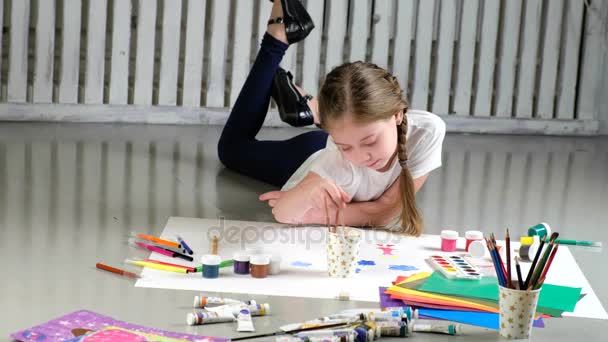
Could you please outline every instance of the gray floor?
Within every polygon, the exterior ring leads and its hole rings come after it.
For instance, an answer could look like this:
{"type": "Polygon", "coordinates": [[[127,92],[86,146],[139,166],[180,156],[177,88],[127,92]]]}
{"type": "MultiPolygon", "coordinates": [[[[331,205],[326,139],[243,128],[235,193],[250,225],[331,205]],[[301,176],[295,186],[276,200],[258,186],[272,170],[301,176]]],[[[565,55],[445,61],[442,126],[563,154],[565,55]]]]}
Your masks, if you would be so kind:
{"type": "MultiPolygon", "coordinates": [[[[225,325],[190,328],[184,324],[194,292],[134,288],[130,281],[94,270],[97,260],[116,265],[133,253],[126,244],[126,237],[133,230],[159,234],[170,215],[267,221],[272,220],[271,212],[256,196],[272,187],[224,170],[214,152],[220,129],[215,127],[100,125],[0,124],[0,265],[5,274],[0,284],[0,340],[6,339],[9,333],[37,324],[75,310],[85,308],[131,322],[177,331],[234,337],[238,335],[225,325]]],[[[427,232],[436,233],[445,228],[464,230],[476,228],[486,232],[500,232],[508,226],[515,235],[524,233],[526,228],[541,221],[548,222],[565,237],[608,242],[608,138],[563,138],[547,137],[448,135],[445,143],[443,168],[433,173],[418,197],[425,215],[427,232]]],[[[256,296],[257,302],[270,302],[273,316],[255,319],[258,332],[270,332],[283,323],[312,318],[348,307],[365,307],[371,304],[294,298],[256,296]]],[[[608,321],[565,318],[546,320],[547,328],[533,330],[535,339],[571,340],[575,338],[598,341],[608,328],[608,321]]],[[[573,253],[604,306],[608,305],[607,251],[593,252],[583,248],[572,248],[573,253]]],[[[497,333],[468,328],[468,335],[456,339],[494,340],[497,333]]],[[[263,133],[271,139],[292,136],[296,130],[274,129],[263,133]]],[[[419,333],[417,338],[430,338],[419,333]]],[[[244,299],[247,295],[232,295],[244,299]]]]}

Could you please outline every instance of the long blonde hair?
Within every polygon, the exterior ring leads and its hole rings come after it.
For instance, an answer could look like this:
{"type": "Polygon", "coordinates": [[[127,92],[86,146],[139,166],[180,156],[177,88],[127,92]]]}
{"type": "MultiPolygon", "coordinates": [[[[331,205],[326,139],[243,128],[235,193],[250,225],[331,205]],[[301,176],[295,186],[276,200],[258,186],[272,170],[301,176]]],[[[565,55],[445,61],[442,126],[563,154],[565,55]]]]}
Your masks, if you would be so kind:
{"type": "Polygon", "coordinates": [[[367,123],[388,119],[400,111],[404,113],[402,122],[397,124],[398,139],[397,154],[402,168],[400,178],[400,190],[402,206],[401,220],[401,232],[406,234],[419,236],[423,229],[422,216],[416,205],[415,194],[412,177],[406,164],[408,158],[406,147],[407,119],[405,115],[408,109],[408,105],[397,80],[392,74],[372,63],[358,61],[343,64],[333,69],[327,76],[322,86],[318,97],[321,126],[328,128],[328,124],[347,115],[353,115],[356,122],[367,123]]]}

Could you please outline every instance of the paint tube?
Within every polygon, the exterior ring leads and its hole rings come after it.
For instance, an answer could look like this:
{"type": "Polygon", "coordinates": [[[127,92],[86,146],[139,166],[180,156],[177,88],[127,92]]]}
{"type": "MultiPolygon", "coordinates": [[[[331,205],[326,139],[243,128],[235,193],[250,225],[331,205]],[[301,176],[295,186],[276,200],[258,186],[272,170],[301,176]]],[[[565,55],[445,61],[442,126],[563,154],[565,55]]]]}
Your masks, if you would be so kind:
{"type": "Polygon", "coordinates": [[[444,334],[451,335],[459,335],[461,332],[461,324],[426,324],[414,323],[411,328],[413,332],[424,332],[444,334]]]}
{"type": "Polygon", "coordinates": [[[252,319],[251,313],[248,308],[244,308],[242,309],[241,309],[237,316],[237,331],[240,332],[251,332],[255,331],[255,330],[252,319]]]}
{"type": "Polygon", "coordinates": [[[357,333],[354,328],[345,328],[343,329],[320,330],[314,331],[308,331],[297,333],[294,336],[299,338],[306,342],[321,341],[329,341],[350,342],[354,342],[357,337],[357,333]]]}
{"type": "Polygon", "coordinates": [[[242,301],[234,299],[226,298],[213,297],[201,296],[194,296],[194,308],[200,308],[213,307],[232,304],[232,305],[241,304],[245,304],[249,305],[257,303],[254,300],[242,301]]]}
{"type": "Polygon", "coordinates": [[[356,341],[359,342],[365,342],[372,341],[379,337],[376,334],[376,327],[375,322],[363,322],[363,323],[356,324],[354,328],[357,334],[356,341]]]}
{"type": "Polygon", "coordinates": [[[235,321],[235,317],[231,313],[228,315],[223,315],[215,312],[203,310],[198,312],[188,313],[187,316],[187,321],[188,325],[199,325],[215,323],[227,322],[231,322],[235,321]]]}
{"type": "Polygon", "coordinates": [[[251,316],[265,316],[270,314],[270,307],[268,303],[258,304],[256,303],[248,305],[242,304],[233,304],[225,305],[214,307],[207,308],[206,310],[216,312],[225,315],[231,314],[236,317],[242,309],[249,309],[251,316]]]}
{"type": "Polygon", "coordinates": [[[378,338],[383,337],[405,337],[409,336],[410,332],[408,328],[408,323],[401,321],[385,321],[383,322],[376,322],[376,332],[378,338]]]}
{"type": "MultiPolygon", "coordinates": [[[[409,321],[417,315],[417,311],[408,306],[404,307],[395,307],[380,309],[371,309],[367,308],[357,309],[350,309],[344,310],[335,315],[350,315],[365,314],[368,320],[384,321],[391,320],[400,320],[405,317],[409,321]],[[376,319],[372,319],[373,316],[376,319]]],[[[332,318],[334,315],[330,315],[332,318]]]]}

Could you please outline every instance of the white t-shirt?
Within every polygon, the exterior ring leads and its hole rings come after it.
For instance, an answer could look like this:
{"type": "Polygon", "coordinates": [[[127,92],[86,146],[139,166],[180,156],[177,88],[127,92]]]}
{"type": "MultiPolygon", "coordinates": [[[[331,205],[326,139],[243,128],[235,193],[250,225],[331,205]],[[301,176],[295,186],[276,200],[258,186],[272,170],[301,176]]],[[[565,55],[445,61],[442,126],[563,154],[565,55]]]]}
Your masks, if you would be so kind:
{"type": "MultiPolygon", "coordinates": [[[[299,167],[282,188],[283,191],[289,190],[301,182],[311,170],[324,178],[332,180],[347,193],[354,202],[372,201],[380,197],[394,182],[400,176],[401,167],[396,157],[390,169],[382,173],[366,167],[357,166],[346,160],[331,137],[328,137],[327,146],[323,149],[318,151],[312,155],[299,167]]],[[[406,114],[408,122],[408,128],[406,134],[406,147],[408,155],[407,166],[414,180],[441,166],[442,143],[445,135],[446,128],[443,120],[433,113],[420,110],[409,110],[406,114]]]]}

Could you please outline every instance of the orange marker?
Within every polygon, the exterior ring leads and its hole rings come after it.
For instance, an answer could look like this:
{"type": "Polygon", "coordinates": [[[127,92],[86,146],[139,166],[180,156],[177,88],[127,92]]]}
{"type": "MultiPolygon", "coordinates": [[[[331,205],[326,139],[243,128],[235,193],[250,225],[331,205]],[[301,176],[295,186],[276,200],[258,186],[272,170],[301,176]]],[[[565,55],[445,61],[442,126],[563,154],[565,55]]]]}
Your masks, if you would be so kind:
{"type": "Polygon", "coordinates": [[[137,274],[120,269],[109,266],[101,263],[96,263],[96,268],[103,270],[120,275],[129,277],[134,278],[139,278],[141,277],[137,274]]]}
{"type": "Polygon", "coordinates": [[[179,243],[172,241],[161,239],[153,236],[140,233],[135,233],[134,231],[131,235],[138,238],[150,241],[170,247],[179,248],[179,243]]]}

